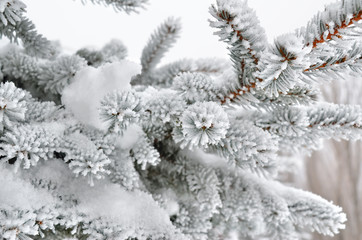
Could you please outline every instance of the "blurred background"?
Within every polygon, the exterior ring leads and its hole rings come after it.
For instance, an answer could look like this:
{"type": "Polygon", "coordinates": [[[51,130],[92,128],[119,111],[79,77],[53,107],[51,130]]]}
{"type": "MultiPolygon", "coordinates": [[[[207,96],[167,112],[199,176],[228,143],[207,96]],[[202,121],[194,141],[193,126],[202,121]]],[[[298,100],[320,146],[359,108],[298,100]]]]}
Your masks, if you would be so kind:
{"type": "MultiPolygon", "coordinates": [[[[341,141],[339,142],[331,140],[324,142],[324,147],[319,151],[314,152],[311,157],[308,157],[304,163],[306,178],[303,187],[341,206],[347,215],[347,220],[346,229],[334,238],[321,236],[316,234],[312,239],[321,239],[326,240],[330,239],[351,240],[362,240],[362,163],[362,142],[341,141]]],[[[344,104],[355,104],[362,105],[362,76],[358,79],[351,78],[342,80],[336,80],[332,83],[326,85],[322,88],[325,101],[344,104]]]]}
{"type": "MultiPolygon", "coordinates": [[[[128,59],[138,63],[140,55],[150,35],[160,23],[170,16],[181,17],[183,28],[179,41],[166,55],[161,63],[165,63],[184,58],[198,58],[215,57],[228,58],[228,53],[225,44],[218,41],[218,37],[214,36],[208,22],[209,17],[208,8],[215,0],[150,0],[147,9],[128,15],[124,13],[116,13],[112,8],[88,3],[83,5],[81,0],[23,0],[27,5],[27,15],[35,24],[39,32],[51,40],[58,40],[66,53],[73,53],[83,47],[101,48],[104,44],[115,38],[121,40],[128,48],[128,59]]],[[[343,207],[348,217],[347,228],[340,234],[333,238],[316,235],[312,239],[362,240],[362,214],[361,197],[362,193],[361,164],[362,142],[336,142],[328,141],[322,150],[315,152],[311,157],[306,157],[300,167],[304,170],[294,176],[294,182],[300,187],[311,191],[343,207]]],[[[324,5],[335,1],[329,0],[249,0],[249,5],[256,10],[257,14],[270,42],[278,35],[290,32],[299,27],[305,26],[309,19],[318,11],[323,10],[324,5]]],[[[336,81],[332,84],[323,87],[324,96],[327,101],[338,103],[362,104],[362,78],[336,81]]],[[[4,45],[8,42],[2,38],[0,45],[4,45]]]]}

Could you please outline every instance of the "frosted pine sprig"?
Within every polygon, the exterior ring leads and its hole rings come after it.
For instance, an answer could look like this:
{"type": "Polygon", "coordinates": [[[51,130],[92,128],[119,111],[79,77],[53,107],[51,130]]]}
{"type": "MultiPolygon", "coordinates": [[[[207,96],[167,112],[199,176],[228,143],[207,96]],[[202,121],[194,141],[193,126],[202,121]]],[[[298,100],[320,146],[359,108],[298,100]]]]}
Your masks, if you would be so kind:
{"type": "Polygon", "coordinates": [[[94,178],[99,179],[103,178],[111,172],[107,168],[111,161],[104,153],[101,149],[97,149],[97,148],[93,142],[85,136],[79,133],[73,133],[72,135],[66,136],[62,144],[63,150],[66,154],[65,159],[66,162],[69,162],[69,166],[76,175],[77,176],[81,175],[88,177],[88,182],[92,187],[94,184],[94,178]]]}
{"type": "Polygon", "coordinates": [[[135,161],[140,165],[142,170],[145,170],[147,165],[156,165],[161,161],[159,152],[156,150],[147,137],[146,134],[142,134],[139,138],[137,142],[131,150],[130,153],[131,158],[135,161]]]}
{"type": "Polygon", "coordinates": [[[32,240],[28,235],[38,235],[38,226],[35,221],[36,215],[29,210],[13,209],[2,208],[0,211],[0,221],[1,225],[0,232],[0,237],[7,240],[32,240]]]}
{"type": "Polygon", "coordinates": [[[26,5],[21,1],[19,0],[0,0],[0,20],[4,25],[8,25],[8,23],[15,25],[16,23],[17,22],[21,20],[21,16],[23,12],[25,12],[26,5]]]}
{"type": "Polygon", "coordinates": [[[362,136],[362,115],[361,108],[357,105],[342,105],[323,103],[310,107],[299,107],[277,108],[271,113],[266,113],[258,116],[255,122],[256,125],[276,136],[279,138],[279,147],[285,151],[293,150],[294,152],[315,150],[321,147],[321,140],[332,138],[338,140],[342,139],[349,140],[359,140],[362,136]]]}
{"type": "Polygon", "coordinates": [[[306,113],[303,108],[289,107],[291,108],[277,108],[272,114],[271,119],[265,120],[261,118],[256,121],[256,125],[265,129],[271,133],[286,137],[288,136],[295,137],[299,137],[305,134],[308,128],[309,124],[309,119],[306,113]]]}
{"type": "Polygon", "coordinates": [[[154,69],[161,59],[165,53],[175,42],[179,34],[181,29],[181,25],[179,19],[175,19],[171,17],[166,19],[164,23],[160,25],[156,31],[152,34],[147,44],[143,50],[141,58],[142,74],[145,74],[150,71],[154,69]]]}
{"type": "Polygon", "coordinates": [[[185,111],[180,118],[180,132],[176,132],[175,140],[181,143],[182,148],[187,146],[191,148],[196,147],[202,147],[208,145],[206,144],[213,145],[218,144],[225,136],[229,127],[229,120],[226,113],[224,111],[221,106],[213,102],[198,102],[188,107],[185,111]]]}
{"type": "Polygon", "coordinates": [[[343,1],[339,1],[330,4],[325,7],[324,11],[320,12],[313,17],[308,23],[306,28],[301,28],[298,32],[299,35],[303,36],[305,40],[306,46],[312,46],[313,48],[317,48],[324,43],[332,41],[341,37],[357,37],[360,35],[354,35],[354,30],[361,30],[361,26],[357,23],[362,19],[362,0],[345,0],[343,1]],[[353,26],[357,28],[353,29],[353,26]]]}
{"type": "Polygon", "coordinates": [[[250,120],[234,120],[233,123],[228,130],[225,136],[221,141],[219,145],[210,146],[213,151],[226,158],[230,165],[245,169],[249,169],[253,171],[262,173],[269,172],[273,172],[275,169],[275,158],[278,147],[278,143],[277,139],[272,137],[272,135],[255,126],[250,120]]]}
{"type": "Polygon", "coordinates": [[[256,86],[263,89],[268,97],[277,97],[282,94],[286,95],[290,90],[294,88],[297,83],[301,83],[300,73],[310,65],[307,55],[312,48],[304,47],[302,38],[299,38],[293,34],[286,34],[278,37],[273,44],[263,55],[258,63],[258,67],[259,71],[254,74],[259,80],[256,86]]]}
{"type": "Polygon", "coordinates": [[[172,85],[175,78],[183,73],[201,73],[207,75],[216,75],[222,73],[229,66],[229,62],[223,59],[209,58],[204,59],[183,59],[173,62],[164,65],[160,67],[155,69],[151,74],[147,76],[147,83],[151,85],[156,85],[166,87],[168,87],[172,85]]]}
{"type": "Polygon", "coordinates": [[[61,112],[61,107],[50,101],[45,101],[41,102],[37,101],[30,101],[30,99],[27,103],[27,111],[25,115],[25,120],[28,122],[48,122],[55,119],[59,116],[62,111],[61,112]]]}
{"type": "Polygon", "coordinates": [[[302,190],[290,188],[284,188],[286,189],[280,193],[288,204],[288,206],[290,213],[290,217],[293,223],[297,225],[307,229],[311,231],[316,231],[324,235],[333,236],[338,233],[339,233],[340,229],[345,229],[345,223],[347,219],[346,214],[342,212],[342,208],[324,199],[319,196],[313,194],[302,190]]]}
{"type": "Polygon", "coordinates": [[[217,0],[217,6],[211,6],[209,11],[216,20],[214,21],[210,21],[210,25],[220,30],[214,33],[219,36],[221,40],[225,42],[229,45],[230,55],[236,71],[239,82],[249,90],[255,87],[256,80],[251,73],[256,70],[256,66],[263,51],[268,44],[266,39],[266,35],[264,29],[260,25],[259,21],[254,10],[247,6],[247,1],[231,0],[217,0]]]}
{"type": "Polygon", "coordinates": [[[168,89],[164,89],[157,91],[153,88],[149,88],[144,92],[145,96],[143,102],[143,106],[145,111],[144,118],[145,124],[148,125],[150,120],[154,125],[159,126],[168,123],[174,123],[180,116],[186,107],[186,101],[175,91],[168,89]]]}
{"type": "Polygon", "coordinates": [[[14,25],[9,24],[5,25],[0,24],[0,37],[4,36],[8,38],[12,42],[19,43],[19,39],[22,41],[25,52],[31,56],[43,58],[50,58],[56,55],[57,53],[54,47],[50,41],[36,31],[34,23],[28,19],[23,16],[20,21],[19,21],[14,25]]]}
{"type": "Polygon", "coordinates": [[[174,79],[173,88],[189,103],[194,103],[198,101],[211,101],[217,99],[217,89],[214,84],[215,84],[211,78],[211,77],[201,73],[193,73],[187,72],[181,74],[174,79]]]}
{"type": "Polygon", "coordinates": [[[116,91],[106,95],[101,102],[100,115],[106,123],[108,127],[108,130],[117,133],[121,133],[126,130],[129,125],[137,122],[140,116],[141,105],[140,104],[140,99],[134,92],[128,91],[116,91]]]}
{"type": "Polygon", "coordinates": [[[35,80],[38,78],[41,71],[40,65],[35,58],[27,55],[23,53],[16,49],[8,52],[5,58],[0,59],[2,60],[3,67],[2,71],[5,76],[15,79],[24,81],[28,81],[35,80]]]}
{"type": "MultiPolygon", "coordinates": [[[[139,189],[141,184],[139,173],[136,171],[134,163],[134,159],[131,158],[133,157],[128,156],[127,157],[123,157],[116,159],[113,160],[109,168],[110,170],[109,178],[112,182],[120,185],[126,189],[129,190],[139,189]]],[[[124,153],[125,156],[128,153],[124,153]]]]}
{"type": "Polygon", "coordinates": [[[148,0],[81,0],[83,4],[84,3],[87,3],[85,2],[89,1],[95,4],[100,4],[113,7],[114,10],[116,11],[120,11],[128,13],[134,12],[138,12],[139,7],[140,9],[145,8],[145,6],[148,1],[148,0]]]}
{"type": "Polygon", "coordinates": [[[13,122],[23,121],[25,117],[26,108],[26,104],[25,100],[26,92],[23,90],[15,87],[14,83],[10,82],[0,83],[0,130],[2,130],[4,126],[11,126],[13,122]]]}
{"type": "Polygon", "coordinates": [[[22,164],[24,169],[28,169],[32,166],[35,166],[41,160],[47,160],[53,157],[53,152],[59,149],[60,144],[59,137],[56,133],[52,132],[51,128],[54,128],[50,125],[46,126],[42,126],[38,124],[33,124],[29,125],[24,125],[13,127],[11,131],[7,132],[2,136],[0,146],[0,153],[2,157],[2,161],[6,161],[10,162],[15,165],[15,172],[22,164]]]}

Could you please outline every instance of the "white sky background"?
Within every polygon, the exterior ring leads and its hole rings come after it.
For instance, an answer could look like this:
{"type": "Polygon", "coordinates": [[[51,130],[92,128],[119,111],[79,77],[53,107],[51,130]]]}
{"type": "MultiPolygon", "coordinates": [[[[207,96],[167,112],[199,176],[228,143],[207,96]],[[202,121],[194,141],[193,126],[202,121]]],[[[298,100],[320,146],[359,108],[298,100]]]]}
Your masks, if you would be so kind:
{"type": "MultiPolygon", "coordinates": [[[[128,48],[128,59],[138,62],[143,48],[154,29],[169,16],[181,17],[183,28],[180,39],[167,54],[163,62],[167,62],[183,58],[223,57],[228,58],[225,44],[218,41],[218,37],[213,35],[214,29],[209,26],[208,19],[212,18],[208,11],[209,5],[214,4],[216,0],[150,0],[146,10],[141,10],[139,14],[128,15],[123,12],[116,13],[112,8],[99,5],[94,5],[89,2],[83,6],[80,0],[23,0],[27,5],[27,15],[36,25],[39,32],[52,40],[59,40],[65,50],[71,53],[83,47],[92,47],[99,48],[113,38],[120,39],[128,48]]],[[[249,6],[255,9],[263,27],[264,27],[270,42],[278,35],[292,31],[296,28],[306,25],[309,19],[320,10],[323,10],[324,5],[335,1],[329,0],[249,0],[249,6]]]]}

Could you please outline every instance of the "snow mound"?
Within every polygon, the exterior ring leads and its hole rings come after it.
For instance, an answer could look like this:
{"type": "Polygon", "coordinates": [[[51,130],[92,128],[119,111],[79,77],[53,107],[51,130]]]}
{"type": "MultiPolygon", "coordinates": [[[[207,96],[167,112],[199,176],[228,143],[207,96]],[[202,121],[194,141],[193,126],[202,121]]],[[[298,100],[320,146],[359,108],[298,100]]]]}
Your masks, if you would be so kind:
{"type": "Polygon", "coordinates": [[[106,125],[100,120],[99,113],[100,101],[106,94],[115,90],[130,90],[131,88],[130,82],[132,76],[140,73],[141,69],[140,65],[126,60],[123,60],[119,62],[109,63],[97,68],[91,67],[87,67],[79,71],[74,78],[74,81],[63,90],[62,101],[66,108],[72,112],[78,120],[85,124],[90,125],[99,129],[106,130],[106,125]]]}

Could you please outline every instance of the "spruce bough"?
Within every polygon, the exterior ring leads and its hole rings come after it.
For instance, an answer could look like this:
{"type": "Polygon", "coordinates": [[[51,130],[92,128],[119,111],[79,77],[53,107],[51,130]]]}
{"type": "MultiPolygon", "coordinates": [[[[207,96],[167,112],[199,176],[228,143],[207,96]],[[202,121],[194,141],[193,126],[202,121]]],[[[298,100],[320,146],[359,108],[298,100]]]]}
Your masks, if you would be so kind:
{"type": "MultiPolygon", "coordinates": [[[[305,27],[279,37],[272,43],[268,43],[264,32],[253,10],[243,0],[218,0],[210,8],[212,19],[210,23],[222,41],[227,42],[231,61],[208,59],[186,59],[159,66],[161,58],[176,41],[181,29],[180,20],[171,17],[161,24],[151,36],[142,53],[139,66],[127,60],[127,48],[118,40],[112,40],[99,50],[82,48],[72,55],[62,55],[60,47],[37,32],[35,26],[25,15],[26,5],[20,0],[0,0],[0,35],[16,43],[5,47],[0,55],[0,156],[0,238],[8,240],[41,239],[213,239],[305,239],[305,232],[315,232],[331,236],[343,229],[346,217],[341,208],[318,196],[283,184],[277,178],[286,168],[281,158],[297,153],[308,153],[322,147],[322,139],[360,140],[362,136],[362,111],[358,105],[340,105],[319,101],[318,83],[362,73],[362,54],[361,36],[362,0],[345,0],[328,5],[323,12],[318,13],[305,27]]],[[[91,0],[87,2],[111,6],[122,13],[130,13],[144,7],[145,0],[91,0]]]]}

